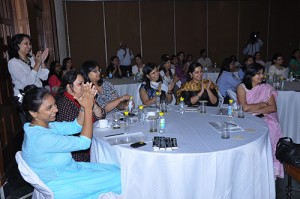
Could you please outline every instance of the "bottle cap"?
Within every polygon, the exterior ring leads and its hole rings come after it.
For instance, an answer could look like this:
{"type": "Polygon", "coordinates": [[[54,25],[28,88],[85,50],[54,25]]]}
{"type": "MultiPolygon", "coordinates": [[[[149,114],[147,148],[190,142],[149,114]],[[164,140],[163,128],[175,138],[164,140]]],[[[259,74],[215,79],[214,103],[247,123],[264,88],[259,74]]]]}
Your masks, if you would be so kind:
{"type": "Polygon", "coordinates": [[[159,112],[159,116],[164,116],[164,112],[159,112]]]}
{"type": "Polygon", "coordinates": [[[180,97],[180,101],[184,101],[184,98],[182,97],[180,97]]]}
{"type": "Polygon", "coordinates": [[[139,109],[143,109],[144,108],[143,105],[139,105],[139,107],[138,105],[139,109]]]}
{"type": "Polygon", "coordinates": [[[230,98],[229,103],[233,103],[233,100],[231,99],[230,98]]]}
{"type": "Polygon", "coordinates": [[[128,116],[129,112],[128,111],[124,111],[124,115],[127,116],[128,116]]]}
{"type": "Polygon", "coordinates": [[[156,94],[156,95],[160,95],[161,93],[157,91],[156,94]]]}
{"type": "Polygon", "coordinates": [[[130,100],[134,99],[132,98],[134,97],[130,96],[130,100]]]}

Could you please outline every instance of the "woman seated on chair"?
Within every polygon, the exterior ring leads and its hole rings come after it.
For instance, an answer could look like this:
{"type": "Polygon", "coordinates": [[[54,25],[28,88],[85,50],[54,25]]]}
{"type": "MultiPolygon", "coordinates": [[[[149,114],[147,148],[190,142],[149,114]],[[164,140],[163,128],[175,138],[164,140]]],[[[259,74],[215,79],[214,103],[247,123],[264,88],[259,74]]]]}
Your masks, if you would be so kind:
{"type": "Polygon", "coordinates": [[[264,68],[263,66],[257,63],[253,63],[248,66],[245,72],[244,78],[242,82],[237,88],[237,96],[239,104],[243,105],[243,110],[254,114],[263,116],[263,120],[268,124],[272,150],[274,169],[274,173],[276,177],[284,178],[283,165],[275,158],[276,145],[279,139],[282,135],[281,129],[276,112],[277,112],[276,102],[275,100],[278,94],[278,93],[271,85],[262,83],[263,80],[264,68]]]}
{"type": "Polygon", "coordinates": [[[189,65],[189,70],[188,70],[190,77],[191,80],[182,85],[180,89],[177,92],[177,102],[179,102],[180,97],[183,97],[184,99],[185,104],[190,105],[198,105],[200,100],[206,100],[208,106],[217,106],[218,104],[218,93],[217,86],[209,80],[203,79],[203,69],[201,65],[197,62],[193,62],[193,63],[189,65]]]}
{"type": "Polygon", "coordinates": [[[158,68],[156,64],[152,63],[148,63],[144,66],[143,71],[143,77],[144,83],[142,83],[139,92],[141,100],[144,105],[151,105],[156,103],[156,92],[162,93],[161,94],[161,96],[165,98],[167,103],[171,103],[173,99],[172,91],[174,87],[174,82],[171,82],[165,90],[161,89],[163,88],[161,87],[166,85],[162,85],[162,80],[159,74],[158,68]]]}
{"type": "MultiPolygon", "coordinates": [[[[80,105],[74,97],[79,97],[83,95],[83,78],[81,74],[76,70],[71,70],[64,75],[62,79],[61,85],[56,96],[57,101],[56,103],[59,111],[56,117],[56,121],[60,122],[67,121],[73,121],[77,117],[80,110],[80,105]]],[[[72,156],[76,161],[83,162],[89,162],[90,160],[89,150],[82,151],[73,151],[72,156]]],[[[93,109],[93,121],[105,118],[105,111],[99,106],[95,103],[93,109]]]]}
{"type": "Polygon", "coordinates": [[[221,67],[221,70],[218,77],[216,81],[219,89],[220,94],[224,97],[224,103],[229,103],[230,96],[227,93],[228,90],[230,90],[236,93],[236,89],[238,85],[239,83],[240,85],[241,80],[235,76],[234,72],[235,70],[235,61],[229,57],[227,58],[225,58],[221,67]]]}
{"type": "Polygon", "coordinates": [[[76,162],[72,159],[71,152],[86,149],[90,147],[92,135],[92,122],[95,90],[91,84],[83,84],[82,96],[74,96],[80,106],[78,117],[71,122],[54,122],[58,111],[54,98],[46,89],[37,87],[33,85],[25,87],[24,92],[24,96],[22,106],[30,122],[24,124],[24,139],[22,147],[22,156],[24,160],[28,165],[41,179],[51,190],[54,194],[54,198],[98,198],[100,194],[111,192],[121,194],[120,171],[118,167],[114,165],[94,163],[76,162]],[[66,136],[80,132],[80,136],[66,136]]]}
{"type": "Polygon", "coordinates": [[[80,70],[83,76],[84,80],[84,82],[92,82],[95,87],[97,91],[96,101],[100,106],[104,108],[106,113],[112,113],[116,112],[120,110],[124,110],[126,109],[128,104],[128,100],[130,99],[130,95],[127,94],[120,97],[119,96],[116,90],[112,84],[102,79],[100,75],[101,75],[101,70],[98,63],[94,61],[87,61],[82,64],[82,65],[80,70]]]}

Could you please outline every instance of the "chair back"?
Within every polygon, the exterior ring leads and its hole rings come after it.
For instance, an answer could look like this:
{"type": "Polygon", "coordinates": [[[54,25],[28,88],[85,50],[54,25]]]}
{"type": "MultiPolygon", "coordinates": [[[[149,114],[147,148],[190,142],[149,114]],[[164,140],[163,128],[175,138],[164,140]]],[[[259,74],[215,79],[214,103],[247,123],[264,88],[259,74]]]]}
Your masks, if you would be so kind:
{"type": "Polygon", "coordinates": [[[35,189],[32,198],[39,199],[54,199],[54,195],[52,191],[44,184],[36,173],[34,173],[24,160],[23,160],[21,151],[18,151],[15,156],[17,164],[18,164],[18,168],[24,180],[31,184],[35,189]]]}
{"type": "Polygon", "coordinates": [[[237,102],[237,94],[233,91],[229,89],[229,90],[226,91],[226,93],[230,98],[231,99],[235,102],[237,102]]]}
{"type": "Polygon", "coordinates": [[[139,91],[142,84],[143,83],[139,83],[139,86],[138,84],[137,89],[136,94],[137,92],[136,96],[137,94],[135,102],[135,106],[138,107],[138,105],[143,105],[142,100],[141,100],[139,91]]]}
{"type": "Polygon", "coordinates": [[[218,96],[219,100],[218,107],[222,107],[224,102],[224,99],[220,92],[218,90],[218,96]]]}

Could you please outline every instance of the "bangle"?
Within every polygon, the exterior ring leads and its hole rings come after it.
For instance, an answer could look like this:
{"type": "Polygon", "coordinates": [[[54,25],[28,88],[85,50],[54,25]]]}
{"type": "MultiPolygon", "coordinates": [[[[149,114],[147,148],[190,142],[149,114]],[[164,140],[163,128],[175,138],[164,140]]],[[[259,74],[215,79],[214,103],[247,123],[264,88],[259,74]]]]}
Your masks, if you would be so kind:
{"type": "Polygon", "coordinates": [[[82,106],[80,109],[81,112],[84,112],[84,108],[82,106]]]}

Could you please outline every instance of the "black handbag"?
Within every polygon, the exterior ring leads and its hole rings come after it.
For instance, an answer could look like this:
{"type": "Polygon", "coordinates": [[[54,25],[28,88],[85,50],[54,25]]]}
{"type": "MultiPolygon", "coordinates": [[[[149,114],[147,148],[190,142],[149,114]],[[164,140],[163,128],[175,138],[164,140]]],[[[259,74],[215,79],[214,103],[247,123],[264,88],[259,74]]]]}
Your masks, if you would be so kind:
{"type": "Polygon", "coordinates": [[[290,164],[297,167],[300,167],[300,144],[298,144],[294,143],[292,139],[288,137],[282,137],[284,138],[280,138],[276,146],[276,151],[275,155],[277,160],[278,160],[282,163],[285,163],[290,164]]]}

